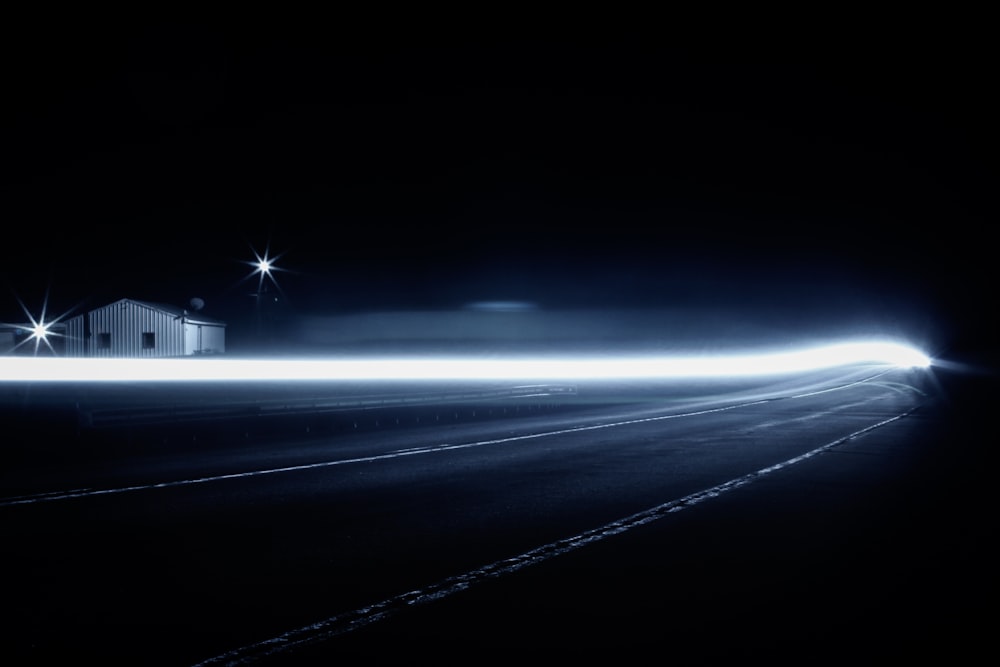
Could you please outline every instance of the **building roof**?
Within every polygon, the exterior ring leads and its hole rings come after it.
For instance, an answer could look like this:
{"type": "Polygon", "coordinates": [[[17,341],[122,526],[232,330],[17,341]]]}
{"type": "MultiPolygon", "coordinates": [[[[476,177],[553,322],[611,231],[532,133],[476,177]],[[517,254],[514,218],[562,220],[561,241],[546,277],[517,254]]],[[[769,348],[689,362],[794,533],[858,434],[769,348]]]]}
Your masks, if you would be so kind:
{"type": "Polygon", "coordinates": [[[203,315],[199,312],[176,306],[162,303],[136,300],[128,298],[124,298],[101,307],[108,308],[117,304],[126,302],[161,312],[179,319],[183,318],[186,323],[219,326],[225,327],[227,325],[221,320],[203,315]]]}

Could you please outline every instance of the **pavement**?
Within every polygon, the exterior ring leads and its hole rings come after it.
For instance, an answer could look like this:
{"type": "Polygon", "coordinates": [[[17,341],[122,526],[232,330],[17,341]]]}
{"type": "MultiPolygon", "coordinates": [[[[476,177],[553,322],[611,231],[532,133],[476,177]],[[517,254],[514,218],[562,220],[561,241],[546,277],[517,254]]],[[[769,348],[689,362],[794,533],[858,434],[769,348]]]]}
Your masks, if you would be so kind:
{"type": "Polygon", "coordinates": [[[401,660],[454,664],[510,664],[515,661],[647,663],[711,665],[751,660],[772,664],[873,664],[919,660],[939,664],[976,664],[992,652],[997,586],[991,433],[995,432],[993,401],[999,395],[996,373],[971,367],[936,368],[939,399],[901,423],[881,428],[847,446],[797,465],[786,475],[776,475],[664,519],[470,589],[316,645],[285,654],[274,664],[400,664],[401,660]]]}

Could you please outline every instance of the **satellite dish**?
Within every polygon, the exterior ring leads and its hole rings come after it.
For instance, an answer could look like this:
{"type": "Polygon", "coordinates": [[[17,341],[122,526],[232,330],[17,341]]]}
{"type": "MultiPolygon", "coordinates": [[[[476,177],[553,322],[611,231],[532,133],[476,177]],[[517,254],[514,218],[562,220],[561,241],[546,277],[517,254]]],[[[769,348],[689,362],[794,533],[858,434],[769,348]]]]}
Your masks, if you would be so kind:
{"type": "Polygon", "coordinates": [[[200,311],[205,305],[204,301],[201,298],[195,297],[190,300],[190,307],[196,311],[200,311]]]}

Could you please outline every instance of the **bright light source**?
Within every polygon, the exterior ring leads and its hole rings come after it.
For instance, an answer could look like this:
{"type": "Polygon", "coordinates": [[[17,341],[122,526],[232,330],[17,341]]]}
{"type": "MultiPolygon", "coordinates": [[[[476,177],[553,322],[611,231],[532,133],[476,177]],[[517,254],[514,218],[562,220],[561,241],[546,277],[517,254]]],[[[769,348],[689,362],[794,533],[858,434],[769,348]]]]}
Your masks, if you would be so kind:
{"type": "Polygon", "coordinates": [[[61,334],[57,334],[52,328],[70,313],[68,311],[51,320],[46,320],[46,314],[48,307],[48,293],[46,292],[40,315],[36,318],[29,310],[22,300],[15,295],[23,312],[30,322],[30,326],[20,327],[24,330],[29,331],[30,335],[18,344],[15,349],[32,341],[34,342],[34,354],[37,355],[43,343],[53,354],[55,350],[50,339],[61,334]]]}
{"type": "Polygon", "coordinates": [[[263,254],[257,252],[257,250],[251,247],[255,260],[244,262],[255,269],[243,280],[248,279],[255,275],[259,276],[258,283],[258,293],[263,292],[265,285],[265,278],[267,278],[274,287],[279,288],[274,274],[281,270],[275,263],[282,255],[270,256],[270,248],[266,247],[263,254]]]}
{"type": "Polygon", "coordinates": [[[68,382],[159,382],[182,381],[248,382],[273,381],[427,381],[492,380],[537,381],[624,379],[722,378],[789,374],[857,364],[921,369],[930,365],[930,358],[912,347],[892,342],[854,342],[828,345],[784,352],[685,356],[633,355],[612,356],[475,358],[471,357],[408,357],[267,359],[207,358],[165,359],[83,358],[0,358],[0,382],[23,381],[68,382]]]}

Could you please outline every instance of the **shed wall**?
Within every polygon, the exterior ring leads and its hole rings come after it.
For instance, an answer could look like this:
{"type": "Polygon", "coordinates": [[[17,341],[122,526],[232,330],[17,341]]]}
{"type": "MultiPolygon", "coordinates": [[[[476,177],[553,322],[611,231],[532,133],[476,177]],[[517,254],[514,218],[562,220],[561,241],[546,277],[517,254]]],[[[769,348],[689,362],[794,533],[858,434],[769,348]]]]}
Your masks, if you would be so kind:
{"type": "Polygon", "coordinates": [[[185,354],[220,354],[225,352],[225,329],[221,326],[204,324],[188,323],[184,325],[185,341],[185,354]]]}
{"type": "Polygon", "coordinates": [[[185,355],[183,322],[175,316],[127,301],[122,301],[88,313],[90,332],[89,345],[91,357],[117,357],[146,358],[185,355]]]}
{"type": "Polygon", "coordinates": [[[67,356],[80,357],[88,355],[88,341],[85,329],[87,315],[81,314],[68,319],[65,322],[66,331],[65,346],[65,353],[67,356]]]}

